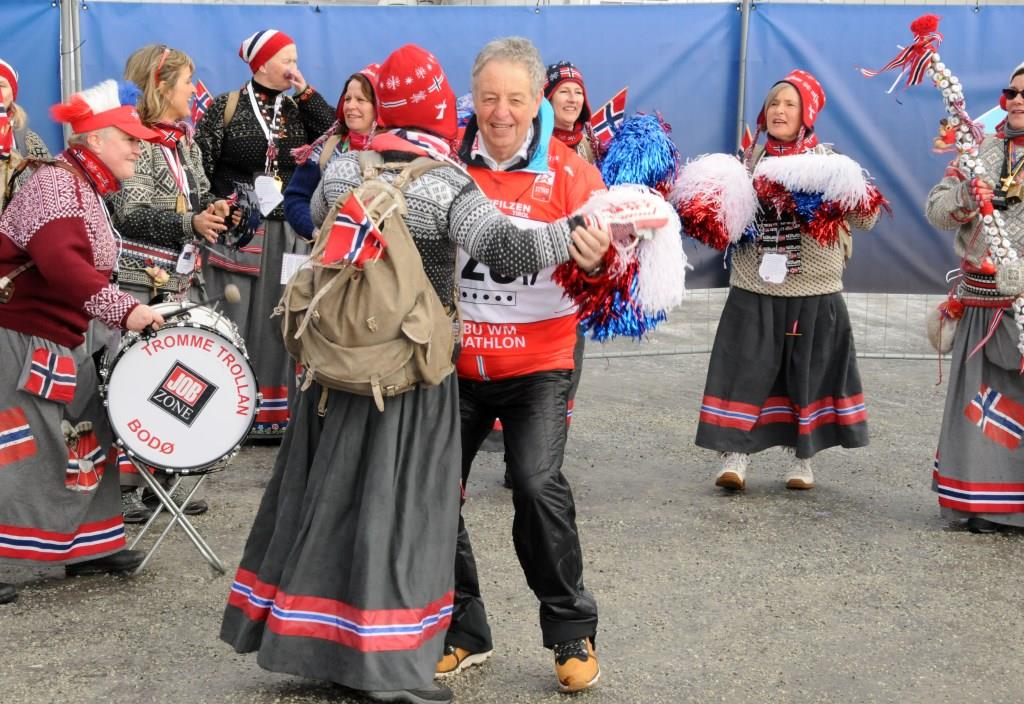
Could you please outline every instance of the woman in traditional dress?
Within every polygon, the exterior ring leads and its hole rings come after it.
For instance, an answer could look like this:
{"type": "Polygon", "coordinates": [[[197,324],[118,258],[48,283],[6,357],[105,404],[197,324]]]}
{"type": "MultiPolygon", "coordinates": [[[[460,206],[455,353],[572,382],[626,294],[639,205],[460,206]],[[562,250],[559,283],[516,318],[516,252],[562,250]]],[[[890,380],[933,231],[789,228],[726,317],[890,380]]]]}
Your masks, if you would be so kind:
{"type": "Polygon", "coordinates": [[[8,63],[0,58],[0,101],[6,112],[6,126],[0,116],[0,180],[0,210],[2,210],[9,197],[25,182],[33,171],[23,168],[12,184],[10,180],[24,158],[49,159],[50,153],[44,142],[37,133],[28,128],[28,116],[24,109],[16,103],[19,90],[19,73],[8,63]]]}
{"type": "MultiPolygon", "coordinates": [[[[293,39],[282,32],[270,29],[255,33],[243,41],[238,54],[249,66],[254,76],[241,89],[218,96],[200,122],[196,136],[212,191],[219,197],[231,197],[238,184],[254,185],[267,184],[281,193],[288,184],[295,168],[292,150],[312,141],[334,122],[334,112],[321,95],[307,83],[297,65],[298,55],[293,39]],[[295,93],[290,96],[284,93],[291,88],[295,93]]],[[[204,278],[208,295],[219,295],[230,282],[241,290],[241,303],[224,305],[226,314],[237,324],[244,338],[263,395],[250,438],[281,438],[289,421],[289,393],[294,391],[295,368],[280,339],[279,324],[269,318],[282,293],[281,274],[285,254],[308,254],[308,245],[285,221],[281,204],[276,205],[248,244],[236,250],[219,244],[204,258],[204,278]]]]}
{"type": "Polygon", "coordinates": [[[1014,320],[1013,304],[1021,293],[1020,286],[1003,284],[1005,266],[990,250],[982,227],[980,207],[989,202],[1001,210],[1006,234],[1020,255],[1024,255],[1024,203],[1021,198],[1024,181],[1024,63],[1015,68],[1000,100],[1008,115],[993,135],[986,136],[975,159],[996,182],[981,178],[968,179],[954,163],[928,196],[926,214],[932,225],[945,230],[956,229],[955,250],[961,258],[962,277],[947,306],[947,325],[961,315],[952,334],[952,360],[946,402],[933,475],[933,489],[937,492],[942,516],[965,524],[972,532],[989,533],[1006,526],[1024,527],[1024,450],[1020,449],[1024,428],[1024,382],[1021,351],[1022,328],[1014,320]]]}
{"type": "MultiPolygon", "coordinates": [[[[110,471],[112,436],[99,396],[96,369],[84,336],[92,319],[111,327],[137,331],[164,322],[161,316],[110,281],[117,265],[118,238],[102,200],[132,175],[139,153],[138,140],[154,136],[139,120],[134,105],[122,105],[116,82],[108,81],[74,96],[52,110],[56,120],[70,124],[73,134],[66,149],[53,163],[39,167],[19,190],[0,219],[0,347],[5,364],[0,365],[0,562],[42,565],[66,565],[67,575],[131,572],[142,560],[142,552],[126,550],[116,471],[110,471]]],[[[11,584],[0,584],[0,604],[18,596],[11,584]]]]}
{"type": "MultiPolygon", "coordinates": [[[[142,302],[182,301],[190,296],[196,278],[200,239],[214,244],[226,227],[229,205],[224,199],[216,199],[210,191],[198,146],[193,139],[191,125],[186,121],[195,89],[192,80],[194,65],[189,56],[180,50],[156,44],[139,48],[128,59],[123,75],[141,90],[137,103],[140,118],[157,136],[142,142],[141,154],[136,163],[134,176],[126,180],[118,191],[107,198],[114,224],[122,236],[119,266],[119,286],[142,302]]],[[[125,523],[145,523],[156,503],[155,495],[140,496],[136,488],[142,485],[134,465],[123,457],[118,460],[122,478],[125,523]]],[[[206,502],[195,498],[183,509],[188,516],[206,512],[206,502]]],[[[194,292],[190,297],[197,300],[202,297],[194,292]]]]}
{"type": "MultiPolygon", "coordinates": [[[[365,692],[372,700],[422,703],[451,701],[449,689],[432,683],[452,611],[453,569],[460,500],[460,427],[456,378],[450,374],[437,387],[418,387],[387,400],[380,412],[372,397],[325,389],[316,384],[300,394],[271,479],[253,525],[226,609],[220,637],[241,652],[259,651],[258,663],[267,669],[333,681],[365,692]]],[[[570,227],[565,219],[536,230],[520,230],[502,215],[462,169],[449,159],[456,133],[455,96],[435,56],[409,44],[395,51],[382,66],[378,86],[378,119],[384,128],[368,146],[393,164],[426,155],[445,163],[412,180],[405,190],[408,224],[429,281],[449,312],[455,308],[456,248],[512,277],[572,259],[590,271],[610,244],[605,231],[570,227]]],[[[321,222],[337,199],[363,182],[359,154],[351,151],[332,161],[312,199],[313,222],[321,222]]],[[[384,171],[383,178],[393,182],[397,171],[384,171]]]]}
{"type": "Polygon", "coordinates": [[[813,126],[825,103],[825,93],[813,75],[796,69],[770,89],[757,119],[758,132],[767,131],[767,144],[758,145],[756,136],[745,158],[761,208],[750,230],[753,236],[732,252],[730,290],[715,336],[695,444],[723,453],[723,464],[715,483],[730,490],[745,489],[749,455],[777,445],[790,449],[795,455],[783,478],[787,489],[811,489],[816,485],[810,461],[819,451],[837,445],[851,449],[868,444],[867,420],[849,317],[842,294],[844,270],[852,250],[851,229],[872,229],[884,198],[867,183],[859,164],[819,143],[813,126]],[[828,184],[845,183],[838,194],[828,184]]]}
{"type": "Polygon", "coordinates": [[[375,93],[373,85],[380,64],[371,64],[348,78],[337,106],[335,123],[312,144],[293,150],[296,168],[286,189],[283,207],[287,221],[298,234],[308,240],[314,239],[316,233],[310,213],[310,200],[330,160],[348,151],[364,149],[372,138],[376,125],[375,93]]]}

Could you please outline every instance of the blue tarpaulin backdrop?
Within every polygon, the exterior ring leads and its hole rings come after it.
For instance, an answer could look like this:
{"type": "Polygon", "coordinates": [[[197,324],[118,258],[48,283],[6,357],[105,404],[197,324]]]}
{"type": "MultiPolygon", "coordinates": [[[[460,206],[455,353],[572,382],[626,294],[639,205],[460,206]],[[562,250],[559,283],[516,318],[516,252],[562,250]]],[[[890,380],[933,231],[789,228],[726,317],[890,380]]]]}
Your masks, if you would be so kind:
{"type": "MultiPolygon", "coordinates": [[[[593,108],[628,84],[630,111],[660,111],[673,128],[673,139],[686,157],[734,149],[741,14],[730,4],[605,7],[354,7],[324,6],[114,3],[92,0],[80,10],[83,79],[88,86],[106,77],[119,77],[129,52],[148,42],[164,42],[190,53],[197,65],[196,74],[215,94],[240,87],[250,74],[236,52],[241,39],[260,28],[279,28],[296,38],[303,75],[333,103],[346,76],[408,41],[421,44],[439,56],[458,94],[468,91],[472,57],[489,38],[512,34],[527,36],[538,45],[547,63],[568,58],[581,67],[593,108]]],[[[895,75],[866,80],[855,70],[858,66],[879,68],[912,38],[908,26],[919,15],[940,9],[945,40],[940,49],[943,59],[964,82],[969,111],[978,116],[993,106],[1010,72],[1022,57],[992,48],[1015,46],[1020,9],[1009,6],[958,7],[777,4],[756,5],[750,23],[746,117],[752,123],[768,87],[794,67],[809,70],[822,81],[828,102],[817,125],[820,138],[862,163],[891,201],[895,217],[883,219],[874,232],[855,234],[855,253],[845,280],[850,291],[934,292],[945,290],[944,273],[956,265],[949,233],[934,231],[921,214],[928,189],[940,178],[948,158],[929,151],[943,108],[937,91],[929,85],[885,95],[895,75]]],[[[32,40],[7,43],[3,56],[22,72],[23,103],[52,148],[58,146],[60,131],[48,124],[45,107],[59,98],[59,13],[49,0],[18,2],[0,0],[0,31],[32,40]]],[[[697,267],[687,283],[692,287],[726,283],[719,254],[688,241],[686,250],[697,267]]]]}

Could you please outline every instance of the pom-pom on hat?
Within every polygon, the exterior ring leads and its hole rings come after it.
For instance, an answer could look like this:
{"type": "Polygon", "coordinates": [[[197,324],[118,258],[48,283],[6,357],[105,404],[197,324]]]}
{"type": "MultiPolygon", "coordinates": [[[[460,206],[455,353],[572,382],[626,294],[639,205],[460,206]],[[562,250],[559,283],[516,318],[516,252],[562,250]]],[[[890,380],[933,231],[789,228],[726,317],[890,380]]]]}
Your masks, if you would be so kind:
{"type": "Polygon", "coordinates": [[[157,132],[144,126],[139,117],[134,101],[134,97],[127,91],[120,91],[117,83],[113,80],[107,80],[95,86],[72,95],[67,102],[54,105],[50,109],[51,115],[56,122],[69,124],[74,133],[79,134],[109,127],[116,127],[134,137],[146,140],[153,139],[159,136],[157,132]]]}
{"type": "Polygon", "coordinates": [[[457,135],[456,97],[440,64],[433,54],[414,44],[407,44],[392,52],[380,67],[376,84],[377,120],[381,126],[392,128],[406,127],[428,131],[448,140],[453,140],[457,135]]]}
{"type": "Polygon", "coordinates": [[[12,93],[12,100],[17,100],[18,88],[18,73],[11,65],[0,58],[0,77],[6,78],[11,87],[12,93]]]}
{"type": "MultiPolygon", "coordinates": [[[[784,78],[772,86],[787,82],[797,90],[801,100],[802,120],[803,127],[807,130],[812,130],[820,111],[824,108],[826,101],[826,96],[820,84],[814,76],[808,72],[798,69],[792,71],[784,78]]],[[[757,119],[758,127],[762,130],[766,128],[766,119],[763,105],[757,119]]]]}
{"type": "Polygon", "coordinates": [[[582,73],[570,61],[561,61],[550,65],[546,68],[546,81],[544,89],[544,97],[549,99],[561,83],[568,81],[577,83],[583,91],[583,106],[576,123],[586,124],[591,118],[591,111],[582,73]]]}
{"type": "Polygon", "coordinates": [[[242,41],[239,50],[239,57],[249,65],[253,74],[283,48],[294,43],[293,39],[283,32],[272,29],[265,29],[251,35],[242,41]]]}

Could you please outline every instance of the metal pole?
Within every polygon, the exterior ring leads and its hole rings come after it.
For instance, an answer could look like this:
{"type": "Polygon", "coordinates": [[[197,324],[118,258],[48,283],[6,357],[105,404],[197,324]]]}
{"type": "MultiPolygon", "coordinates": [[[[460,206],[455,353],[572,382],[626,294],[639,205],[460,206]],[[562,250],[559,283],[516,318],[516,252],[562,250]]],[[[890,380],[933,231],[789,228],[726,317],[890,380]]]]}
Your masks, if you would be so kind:
{"type": "Polygon", "coordinates": [[[71,14],[73,44],[72,45],[72,61],[74,81],[74,90],[79,91],[83,89],[82,72],[82,61],[81,44],[80,13],[82,10],[82,3],[78,0],[73,0],[73,10],[71,14]]]}
{"type": "Polygon", "coordinates": [[[746,81],[746,71],[750,13],[753,6],[753,0],[741,0],[738,8],[741,13],[741,31],[739,60],[738,87],[736,122],[736,149],[741,150],[744,128],[746,81]]]}

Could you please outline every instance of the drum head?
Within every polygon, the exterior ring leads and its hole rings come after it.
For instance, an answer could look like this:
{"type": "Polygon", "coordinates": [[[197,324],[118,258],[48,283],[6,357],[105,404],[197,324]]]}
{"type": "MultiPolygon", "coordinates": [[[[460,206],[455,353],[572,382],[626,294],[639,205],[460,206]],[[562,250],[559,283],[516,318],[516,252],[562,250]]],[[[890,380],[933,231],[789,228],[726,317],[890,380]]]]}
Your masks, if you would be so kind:
{"type": "Polygon", "coordinates": [[[105,391],[108,414],[114,431],[123,446],[144,463],[172,472],[198,472],[214,468],[218,461],[232,453],[245,438],[254,421],[258,404],[258,385],[248,361],[237,345],[213,330],[189,322],[162,329],[150,338],[137,337],[121,350],[109,371],[105,391]]]}

